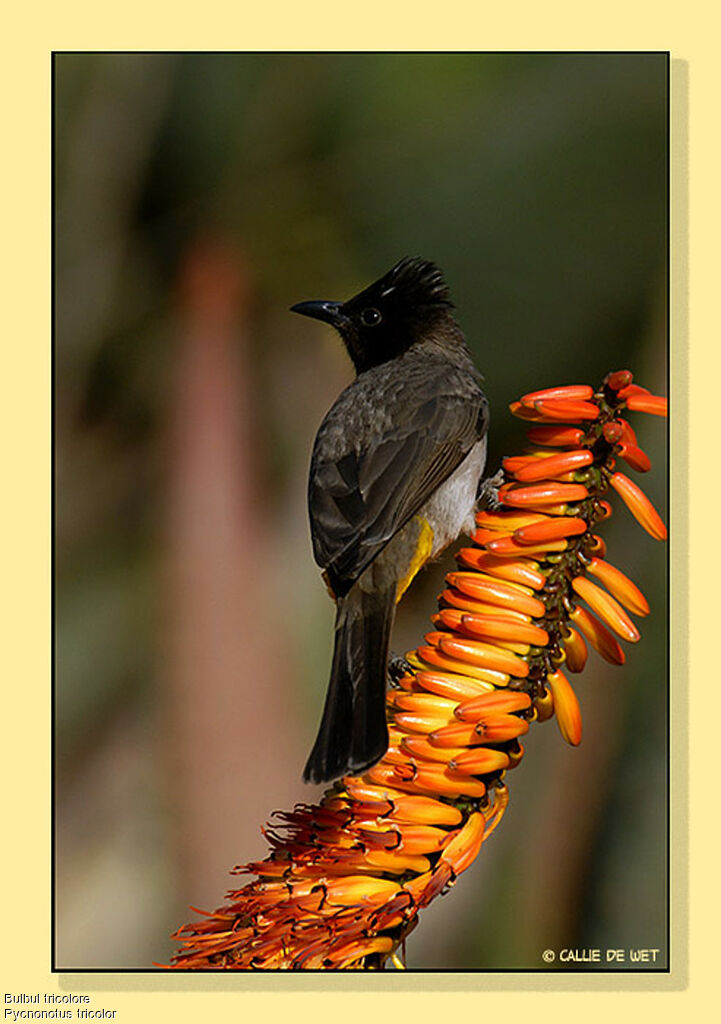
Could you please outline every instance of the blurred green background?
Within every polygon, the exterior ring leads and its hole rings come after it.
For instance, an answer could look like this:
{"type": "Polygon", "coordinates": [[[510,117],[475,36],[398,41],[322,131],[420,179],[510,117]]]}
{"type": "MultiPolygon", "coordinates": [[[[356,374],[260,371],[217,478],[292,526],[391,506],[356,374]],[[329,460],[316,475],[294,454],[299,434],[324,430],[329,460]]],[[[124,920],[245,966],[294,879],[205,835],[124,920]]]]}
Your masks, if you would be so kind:
{"type": "MultiPolygon", "coordinates": [[[[333,611],[312,559],[305,506],[306,473],[313,436],[325,411],[351,376],[350,363],[333,331],[287,312],[300,299],[349,297],[405,255],[422,255],[442,265],[492,403],[489,469],[523,446],[523,429],[506,405],[525,391],[561,383],[598,383],[608,370],[627,367],[653,392],[666,392],[667,64],[666,54],[56,54],[55,59],[56,764],[56,967],[146,967],[171,955],[169,933],[195,913],[222,904],[231,866],[266,854],[260,827],[272,812],[321,793],[299,781],[315,733],[328,675],[333,611]]],[[[552,721],[529,735],[524,762],[509,777],[511,802],[503,823],[457,887],[427,910],[408,942],[408,966],[433,969],[542,968],[544,948],[659,948],[657,966],[666,962],[667,653],[666,549],[646,536],[621,505],[605,529],[610,558],[637,582],[653,606],[624,668],[609,668],[593,653],[577,685],[586,723],[582,747],[567,749],[552,721]]],[[[417,645],[426,629],[450,557],[418,578],[400,610],[393,645],[399,652],[417,645]]],[[[636,430],[655,465],[642,486],[666,516],[666,445],[663,421],[637,415],[636,430]]]]}

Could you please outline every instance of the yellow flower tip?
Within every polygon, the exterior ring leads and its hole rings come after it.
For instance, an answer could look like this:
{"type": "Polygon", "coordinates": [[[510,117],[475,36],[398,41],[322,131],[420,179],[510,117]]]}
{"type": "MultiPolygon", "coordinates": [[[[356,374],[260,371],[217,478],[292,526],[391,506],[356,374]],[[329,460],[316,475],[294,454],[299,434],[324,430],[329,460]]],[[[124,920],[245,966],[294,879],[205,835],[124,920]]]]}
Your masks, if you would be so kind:
{"type": "Polygon", "coordinates": [[[463,773],[455,771],[450,765],[434,764],[424,764],[418,766],[418,779],[419,783],[442,796],[456,797],[480,797],[485,796],[486,786],[481,780],[469,777],[463,773]]]}
{"type": "Polygon", "coordinates": [[[448,720],[446,715],[438,714],[407,711],[394,713],[394,722],[396,726],[404,732],[427,734],[432,732],[446,724],[448,720]]]}
{"type": "Polygon", "coordinates": [[[507,769],[510,763],[509,755],[505,752],[480,746],[466,749],[449,761],[449,769],[471,775],[482,775],[507,769]]]}
{"type": "Polygon", "coordinates": [[[431,738],[436,736],[448,727],[444,726],[440,730],[436,730],[428,736],[406,736],[402,742],[403,750],[413,758],[448,764],[456,754],[460,754],[465,746],[441,746],[433,742],[431,738]]]}
{"type": "Polygon", "coordinates": [[[447,845],[450,835],[447,830],[432,826],[417,825],[413,826],[405,826],[399,834],[400,842],[398,849],[409,854],[429,854],[438,852],[447,845]]]}
{"type": "Polygon", "coordinates": [[[484,836],[484,841],[493,831],[498,825],[504,814],[509,801],[509,797],[508,788],[502,783],[497,785],[493,790],[493,802],[483,812],[486,819],[486,826],[484,836]]]}
{"type": "Polygon", "coordinates": [[[430,874],[427,882],[423,885],[416,886],[411,882],[406,884],[404,888],[415,895],[414,903],[416,909],[422,909],[454,883],[455,877],[450,866],[440,860],[430,874]]]}
{"type": "Polygon", "coordinates": [[[587,571],[600,580],[604,585],[627,609],[635,614],[642,616],[648,615],[650,610],[648,602],[643,594],[635,584],[618,569],[607,562],[595,557],[588,563],[587,571]]]}
{"type": "Polygon", "coordinates": [[[442,606],[461,610],[475,614],[485,614],[493,616],[500,616],[518,621],[531,622],[531,615],[509,608],[498,605],[494,605],[472,598],[453,587],[449,587],[440,594],[438,598],[439,602],[442,606]]]}
{"type": "Polygon", "coordinates": [[[569,626],[568,635],[564,640],[564,645],[566,657],[566,665],[569,671],[576,673],[580,673],[584,669],[587,659],[587,647],[582,635],[576,630],[569,626]]]}
{"type": "Polygon", "coordinates": [[[420,669],[438,669],[456,675],[465,675],[481,681],[490,683],[495,686],[506,686],[510,680],[509,674],[504,672],[484,667],[446,655],[437,648],[432,646],[418,647],[420,669]]]}
{"type": "Polygon", "coordinates": [[[529,669],[528,663],[512,653],[504,650],[492,644],[458,637],[442,636],[439,641],[439,646],[442,652],[461,661],[482,667],[503,672],[519,678],[524,678],[528,675],[529,669]]]}
{"type": "Polygon", "coordinates": [[[468,596],[489,604],[517,611],[535,618],[541,617],[546,613],[545,605],[538,599],[525,592],[516,585],[474,573],[449,573],[446,579],[450,585],[468,596]]]}
{"type": "Polygon", "coordinates": [[[462,624],[463,610],[456,608],[442,608],[439,612],[431,617],[431,622],[440,629],[445,626],[447,630],[456,631],[462,629],[462,624]]]}
{"type": "Polygon", "coordinates": [[[450,867],[454,875],[458,875],[468,868],[476,857],[482,845],[486,824],[483,815],[479,811],[470,814],[465,824],[448,844],[441,854],[441,861],[450,867]]]}
{"type": "Polygon", "coordinates": [[[603,538],[595,534],[591,536],[591,542],[588,549],[590,553],[594,553],[600,557],[604,557],[606,553],[606,544],[603,538]]]}
{"type": "Polygon", "coordinates": [[[496,539],[490,538],[486,545],[488,551],[497,557],[505,557],[516,558],[527,555],[537,555],[544,556],[548,553],[559,553],[567,549],[569,543],[564,539],[543,541],[535,544],[519,541],[513,536],[505,536],[496,539]]]}
{"type": "Polygon", "coordinates": [[[548,675],[547,682],[553,698],[553,706],[558,726],[562,736],[569,744],[576,746],[581,743],[582,733],[582,721],[579,703],[574,690],[562,672],[558,671],[548,675]]]}
{"type": "MultiPolygon", "coordinates": [[[[434,890],[437,877],[439,873],[437,870],[431,870],[423,874],[407,881],[403,884],[402,891],[409,896],[414,906],[418,908],[425,906],[431,899],[430,893],[434,890]]],[[[450,877],[449,873],[446,877],[450,877]]]]}
{"type": "Polygon", "coordinates": [[[448,673],[436,673],[428,671],[421,671],[416,674],[416,683],[424,689],[455,701],[462,701],[493,690],[492,684],[465,676],[448,673]]]}
{"type": "Polygon", "coordinates": [[[569,510],[571,507],[567,501],[562,503],[545,505],[542,507],[547,514],[555,516],[564,516],[572,514],[569,510]]]}
{"type": "Polygon", "coordinates": [[[515,712],[528,710],[531,706],[531,697],[526,692],[506,690],[496,690],[496,691],[473,698],[463,702],[456,708],[454,715],[459,721],[476,723],[496,714],[510,714],[515,712]]]}
{"type": "MultiPolygon", "coordinates": [[[[443,727],[430,734],[427,741],[438,756],[442,752],[447,761],[454,760],[462,748],[480,745],[484,743],[504,743],[527,733],[529,726],[526,720],[516,715],[499,713],[486,715],[477,722],[456,722],[443,727]]],[[[416,745],[415,749],[422,753],[422,748],[416,745]]]]}
{"type": "Polygon", "coordinates": [[[534,594],[532,589],[523,585],[500,580],[489,572],[469,572],[462,569],[448,574],[447,581],[460,589],[465,588],[470,596],[479,595],[479,599],[485,601],[492,595],[507,598],[522,596],[533,598],[534,594]]]}
{"type": "MultiPolygon", "coordinates": [[[[401,748],[402,739],[395,743],[390,743],[383,757],[383,763],[394,765],[398,764],[402,765],[407,762],[407,757],[405,753],[401,748]]],[[[403,736],[404,734],[398,732],[398,735],[403,736]]]]}
{"type": "Polygon", "coordinates": [[[544,689],[543,693],[533,698],[533,716],[532,720],[540,723],[549,720],[553,715],[553,698],[550,689],[544,689]]]}
{"type": "Polygon", "coordinates": [[[548,518],[544,513],[536,512],[527,512],[511,509],[503,509],[491,513],[487,510],[482,510],[475,514],[476,523],[479,527],[504,533],[509,533],[522,526],[541,521],[548,518]]]}
{"type": "MultiPolygon", "coordinates": [[[[435,747],[447,751],[461,752],[458,748],[469,746],[474,742],[480,742],[476,729],[476,725],[471,723],[454,722],[432,732],[428,737],[429,742],[435,747]]],[[[453,753],[445,753],[448,758],[452,757],[453,753]]]]}
{"type": "Polygon", "coordinates": [[[389,826],[387,822],[382,822],[376,817],[370,815],[366,816],[355,807],[352,819],[349,821],[349,825],[368,851],[376,850],[391,851],[400,849],[401,833],[396,825],[389,826]]]}
{"type": "Polygon", "coordinates": [[[398,883],[389,880],[367,875],[350,875],[327,880],[322,886],[325,891],[325,899],[329,906],[360,906],[384,902],[389,899],[401,889],[398,883]]]}
{"type": "Polygon", "coordinates": [[[572,581],[572,586],[574,590],[608,626],[624,640],[634,643],[640,639],[640,633],[619,603],[609,594],[583,576],[577,576],[572,581]]]}
{"type": "Polygon", "coordinates": [[[388,783],[407,792],[416,793],[431,793],[445,797],[481,797],[485,795],[486,788],[483,782],[454,771],[444,764],[427,762],[415,764],[410,762],[406,765],[390,765],[380,761],[365,774],[369,781],[378,784],[388,783]]]}
{"type": "Polygon", "coordinates": [[[424,666],[422,662],[418,656],[416,651],[410,651],[405,653],[405,659],[411,666],[412,670],[416,671],[422,669],[424,666]]]}
{"type": "Polygon", "coordinates": [[[366,957],[375,954],[390,954],[394,947],[393,939],[389,936],[381,936],[373,938],[364,938],[352,941],[334,950],[332,960],[333,966],[340,969],[347,968],[366,957]]]}
{"type": "Polygon", "coordinates": [[[344,776],[343,783],[350,797],[361,805],[366,804],[372,805],[377,804],[386,805],[393,809],[397,801],[404,798],[404,794],[396,790],[391,790],[364,782],[362,778],[355,776],[344,776]]]}
{"type": "Polygon", "coordinates": [[[516,715],[499,714],[494,716],[489,716],[476,724],[474,730],[480,740],[487,743],[500,743],[509,741],[527,733],[529,728],[528,721],[516,715]]]}
{"type": "Polygon", "coordinates": [[[658,540],[664,540],[668,537],[666,527],[658,513],[643,491],[632,481],[622,473],[616,472],[610,478],[611,484],[640,524],[651,536],[658,540]]]}
{"type": "Polygon", "coordinates": [[[470,635],[492,641],[497,640],[529,644],[536,646],[546,646],[550,637],[547,631],[535,625],[505,618],[486,615],[467,614],[459,610],[460,616],[460,624],[470,635]]]}
{"type": "MultiPolygon", "coordinates": [[[[625,664],[625,655],[618,642],[608,629],[593,615],[578,604],[569,614],[570,619],[599,654],[610,664],[621,665],[625,664]]],[[[460,705],[457,714],[464,705],[460,705]]]]}
{"type": "Polygon", "coordinates": [[[413,854],[399,849],[394,851],[374,850],[349,858],[349,862],[357,869],[366,864],[370,868],[390,874],[405,874],[409,872],[421,873],[429,869],[431,865],[427,857],[419,854],[413,854]]]}
{"type": "Polygon", "coordinates": [[[525,749],[520,742],[517,742],[509,746],[507,751],[509,759],[509,770],[515,768],[521,761],[525,753],[525,749]]]}
{"type": "Polygon", "coordinates": [[[510,559],[506,557],[500,557],[487,550],[480,550],[476,548],[462,548],[455,557],[462,563],[483,573],[510,582],[515,582],[535,590],[541,590],[544,586],[547,578],[538,570],[538,563],[524,556],[516,559],[510,559]]]}
{"type": "Polygon", "coordinates": [[[388,815],[389,819],[405,825],[435,825],[456,827],[462,820],[462,814],[459,809],[453,806],[425,796],[400,794],[393,802],[393,812],[388,815]]]}
{"type": "Polygon", "coordinates": [[[478,527],[472,534],[472,540],[479,545],[485,545],[489,542],[496,540],[502,535],[497,531],[482,527],[478,527]]]}

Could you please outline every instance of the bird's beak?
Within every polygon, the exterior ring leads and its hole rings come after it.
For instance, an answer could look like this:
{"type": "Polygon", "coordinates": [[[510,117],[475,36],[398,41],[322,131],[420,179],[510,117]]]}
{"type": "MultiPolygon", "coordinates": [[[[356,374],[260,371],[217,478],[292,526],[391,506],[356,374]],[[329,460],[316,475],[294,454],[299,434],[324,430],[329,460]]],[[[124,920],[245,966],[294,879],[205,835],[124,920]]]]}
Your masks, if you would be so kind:
{"type": "Polygon", "coordinates": [[[340,312],[342,303],[330,301],[315,301],[309,301],[301,302],[291,307],[291,311],[326,322],[338,328],[344,318],[340,312]]]}

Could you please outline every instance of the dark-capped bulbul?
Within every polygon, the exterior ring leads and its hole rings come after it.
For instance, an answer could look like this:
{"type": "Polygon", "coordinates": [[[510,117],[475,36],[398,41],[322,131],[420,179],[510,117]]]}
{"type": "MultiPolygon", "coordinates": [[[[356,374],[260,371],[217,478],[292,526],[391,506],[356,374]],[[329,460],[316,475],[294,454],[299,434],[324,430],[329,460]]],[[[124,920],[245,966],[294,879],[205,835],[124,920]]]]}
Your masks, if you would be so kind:
{"type": "Polygon", "coordinates": [[[421,258],[404,258],[377,281],[346,302],[312,301],[293,305],[292,311],[330,323],[339,332],[356,370],[356,378],[341,393],[321,423],[313,446],[308,487],[309,516],[314,557],[336,602],[335,642],[330,680],[318,735],[304,770],[305,781],[320,783],[368,769],[385,753],[388,743],[385,701],[390,639],[396,604],[420,568],[464,532],[470,532],[486,456],[488,404],[439,267],[421,258]]]}

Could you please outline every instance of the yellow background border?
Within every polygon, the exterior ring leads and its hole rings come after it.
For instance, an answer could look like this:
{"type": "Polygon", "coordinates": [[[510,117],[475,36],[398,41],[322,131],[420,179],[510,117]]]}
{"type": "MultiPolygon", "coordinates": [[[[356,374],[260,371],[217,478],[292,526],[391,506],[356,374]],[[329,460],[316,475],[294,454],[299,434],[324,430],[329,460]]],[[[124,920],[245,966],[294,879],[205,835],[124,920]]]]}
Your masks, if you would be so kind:
{"type": "Polygon", "coordinates": [[[567,3],[513,4],[502,13],[478,4],[387,3],[278,5],[260,12],[241,4],[209,3],[182,11],[177,4],[132,2],[119,9],[81,3],[29,8],[6,15],[0,90],[3,108],[3,291],[6,295],[0,436],[3,444],[2,773],[2,993],[84,992],[92,997],[91,1007],[115,1010],[119,1021],[225,1019],[239,1012],[250,1019],[282,1017],[294,1021],[338,1016],[349,1024],[373,1014],[424,1021],[454,1014],[503,1017],[523,1011],[593,1021],[611,1013],[624,1020],[650,1012],[660,1019],[686,1011],[710,996],[715,985],[712,842],[705,834],[715,816],[717,797],[711,794],[713,738],[700,727],[709,723],[716,695],[699,692],[716,684],[711,672],[697,672],[687,732],[685,722],[692,657],[686,639],[710,634],[713,599],[704,586],[687,599],[687,548],[700,547],[701,513],[693,518],[695,533],[687,533],[691,491],[711,437],[700,421],[710,408],[699,380],[719,379],[704,362],[716,333],[709,317],[718,259],[713,214],[718,218],[717,103],[719,92],[716,34],[700,3],[670,5],[608,2],[601,7],[567,3]],[[673,434],[673,682],[676,689],[673,736],[674,871],[672,885],[674,970],[668,975],[458,974],[333,976],[50,974],[50,592],[50,257],[50,52],[54,49],[212,49],[230,44],[237,49],[670,49],[672,54],[673,214],[672,373],[675,422],[673,434]],[[694,790],[686,804],[688,749],[694,790]],[[686,878],[686,847],[692,849],[692,872],[686,878]],[[686,418],[688,384],[695,386],[686,418]],[[693,342],[688,309],[693,308],[693,342]]]}

